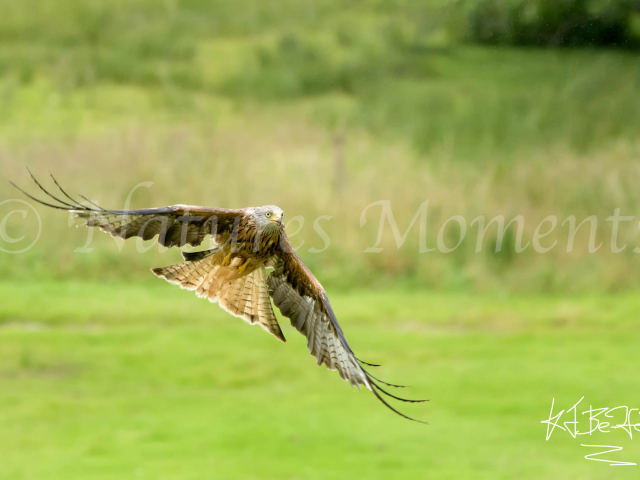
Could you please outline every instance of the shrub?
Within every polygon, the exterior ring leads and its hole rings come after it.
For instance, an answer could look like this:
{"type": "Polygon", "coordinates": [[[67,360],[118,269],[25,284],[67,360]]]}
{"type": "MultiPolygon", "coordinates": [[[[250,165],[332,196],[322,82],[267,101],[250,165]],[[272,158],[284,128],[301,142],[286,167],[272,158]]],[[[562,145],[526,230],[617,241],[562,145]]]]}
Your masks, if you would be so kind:
{"type": "Polygon", "coordinates": [[[473,0],[466,3],[468,23],[468,35],[471,40],[483,43],[518,45],[564,46],[637,46],[640,39],[638,32],[633,30],[634,17],[640,10],[640,2],[636,0],[473,0]]]}

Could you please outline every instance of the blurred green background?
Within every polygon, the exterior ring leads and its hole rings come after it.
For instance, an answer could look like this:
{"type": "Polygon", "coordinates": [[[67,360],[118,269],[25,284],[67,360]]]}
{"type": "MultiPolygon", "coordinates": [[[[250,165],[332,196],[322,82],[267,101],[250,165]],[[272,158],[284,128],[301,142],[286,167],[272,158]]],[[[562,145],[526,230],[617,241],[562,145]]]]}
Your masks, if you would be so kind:
{"type": "MultiPolygon", "coordinates": [[[[87,243],[87,229],[74,230],[67,214],[37,206],[43,232],[33,247],[18,255],[0,252],[0,477],[14,479],[201,478],[280,479],[353,478],[610,478],[608,464],[585,460],[581,443],[625,446],[612,460],[640,461],[640,449],[620,432],[573,439],[561,431],[546,442],[544,425],[553,397],[567,409],[584,395],[586,406],[638,406],[640,390],[635,384],[639,274],[637,219],[620,227],[617,244],[628,248],[614,254],[610,215],[637,215],[640,148],[640,4],[634,0],[298,1],[110,0],[0,0],[0,203],[0,216],[10,237],[24,239],[0,247],[27,248],[39,231],[35,216],[8,215],[22,197],[6,180],[31,188],[26,165],[48,185],[50,172],[72,193],[80,192],[108,208],[122,208],[133,187],[132,208],[183,203],[231,208],[275,203],[286,211],[294,246],[327,290],[348,339],[361,358],[381,363],[380,378],[413,385],[407,395],[432,399],[430,403],[400,407],[431,425],[418,425],[393,416],[367,392],[352,394],[336,373],[316,368],[302,337],[285,325],[286,346],[201,300],[153,277],[147,269],[179,261],[179,252],[131,242],[121,247],[107,235],[95,233],[89,254],[76,251],[87,243]],[[376,243],[380,209],[372,207],[362,228],[359,217],[368,204],[388,199],[402,234],[423,202],[429,201],[426,243],[434,248],[442,224],[454,214],[467,218],[468,233],[456,251],[420,253],[419,227],[414,224],[400,249],[387,225],[377,254],[363,252],[376,243]],[[468,224],[478,216],[523,216],[525,244],[543,218],[556,214],[559,226],[541,243],[557,245],[547,253],[517,252],[515,228],[507,229],[500,252],[496,224],[487,230],[482,250],[476,253],[477,227],[468,224]],[[580,230],[569,253],[567,218],[574,215],[579,223],[593,214],[599,251],[589,252],[588,226],[580,230]],[[332,243],[319,254],[325,243],[312,226],[317,217],[332,243]]],[[[442,230],[447,244],[454,245],[460,233],[454,223],[442,230]]],[[[621,467],[616,476],[635,478],[636,467],[621,467]]]]}

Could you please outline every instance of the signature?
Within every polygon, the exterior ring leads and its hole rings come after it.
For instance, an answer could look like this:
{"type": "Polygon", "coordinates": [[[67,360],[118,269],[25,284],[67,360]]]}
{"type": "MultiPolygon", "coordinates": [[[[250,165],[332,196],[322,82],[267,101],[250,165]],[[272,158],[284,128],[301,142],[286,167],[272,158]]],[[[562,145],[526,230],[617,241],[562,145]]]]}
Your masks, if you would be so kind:
{"type": "MultiPolygon", "coordinates": [[[[571,435],[574,439],[581,435],[591,435],[595,433],[610,433],[615,430],[622,429],[633,439],[634,432],[640,432],[640,423],[633,423],[632,420],[640,422],[640,409],[624,406],[595,408],[591,406],[586,410],[581,411],[579,417],[578,407],[584,398],[584,396],[570,408],[554,412],[555,397],[552,401],[551,408],[548,419],[540,422],[547,425],[546,440],[548,441],[556,428],[571,435]],[[563,416],[566,420],[562,422],[563,416]]],[[[612,466],[622,466],[637,465],[637,463],[610,460],[600,457],[610,453],[621,451],[624,447],[608,445],[594,445],[580,444],[584,447],[605,449],[605,450],[587,454],[584,459],[605,462],[612,466]]]]}

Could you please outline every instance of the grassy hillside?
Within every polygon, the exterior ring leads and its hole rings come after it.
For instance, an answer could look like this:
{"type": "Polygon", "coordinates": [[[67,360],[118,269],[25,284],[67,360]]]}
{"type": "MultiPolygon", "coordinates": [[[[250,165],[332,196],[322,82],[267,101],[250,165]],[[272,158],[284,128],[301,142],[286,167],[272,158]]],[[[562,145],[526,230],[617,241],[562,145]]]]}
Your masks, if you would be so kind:
{"type": "MultiPolygon", "coordinates": [[[[488,290],[565,291],[619,290],[638,287],[635,222],[621,225],[619,243],[629,245],[623,253],[612,253],[610,215],[619,207],[622,215],[636,215],[640,73],[636,54],[610,51],[491,49],[456,44],[456,13],[443,2],[394,3],[363,1],[345,7],[334,2],[164,2],[65,2],[4,2],[0,28],[0,177],[28,185],[25,165],[44,178],[52,171],[72,193],[80,192],[110,208],[121,207],[133,188],[142,182],[154,182],[132,194],[132,207],[185,203],[233,207],[274,203],[284,208],[289,219],[302,214],[305,223],[295,237],[304,243],[299,251],[325,284],[345,288],[401,282],[418,287],[488,290]],[[384,229],[382,254],[362,253],[376,243],[378,210],[370,209],[367,226],[360,228],[360,215],[368,204],[389,199],[402,234],[422,203],[429,199],[427,245],[434,248],[442,224],[452,215],[465,216],[468,236],[454,253],[419,253],[419,228],[415,226],[399,249],[389,228],[384,229]],[[559,226],[544,240],[558,245],[548,253],[515,253],[515,234],[507,232],[502,252],[495,252],[498,235],[494,225],[487,231],[482,252],[476,253],[477,227],[469,224],[478,216],[524,216],[524,240],[530,242],[541,219],[556,214],[559,226]],[[575,216],[578,223],[590,215],[598,216],[597,241],[605,244],[595,253],[588,253],[588,229],[579,231],[573,252],[567,253],[567,217],[575,216]],[[312,226],[319,215],[333,218],[320,221],[332,244],[320,254],[310,254],[309,248],[323,249],[323,242],[312,226]]],[[[23,255],[0,255],[0,267],[8,278],[103,278],[148,275],[147,268],[176,260],[177,252],[137,254],[135,245],[118,252],[111,239],[94,237],[92,254],[73,253],[86,242],[86,231],[69,231],[66,215],[39,208],[44,232],[37,244],[23,255]]],[[[13,214],[6,223],[12,237],[35,238],[37,224],[13,214]]],[[[450,224],[443,233],[450,245],[455,244],[459,232],[450,224]]],[[[20,197],[3,181],[0,185],[1,199],[20,197]]],[[[14,206],[0,205],[0,217],[5,217],[14,206]]],[[[293,221],[288,228],[294,234],[300,221],[293,221]]]]}

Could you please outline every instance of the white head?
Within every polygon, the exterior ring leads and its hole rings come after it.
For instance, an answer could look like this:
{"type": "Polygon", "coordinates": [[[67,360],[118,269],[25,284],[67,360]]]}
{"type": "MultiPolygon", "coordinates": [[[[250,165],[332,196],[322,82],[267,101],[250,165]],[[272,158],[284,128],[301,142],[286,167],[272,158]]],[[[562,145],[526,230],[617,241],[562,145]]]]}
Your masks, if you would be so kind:
{"type": "Polygon", "coordinates": [[[273,205],[268,205],[255,208],[253,214],[257,229],[261,231],[265,231],[269,233],[273,233],[276,231],[284,228],[283,221],[284,213],[282,209],[273,205]]]}

